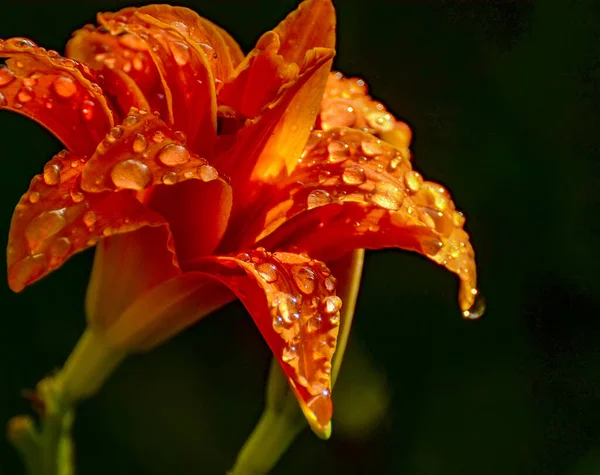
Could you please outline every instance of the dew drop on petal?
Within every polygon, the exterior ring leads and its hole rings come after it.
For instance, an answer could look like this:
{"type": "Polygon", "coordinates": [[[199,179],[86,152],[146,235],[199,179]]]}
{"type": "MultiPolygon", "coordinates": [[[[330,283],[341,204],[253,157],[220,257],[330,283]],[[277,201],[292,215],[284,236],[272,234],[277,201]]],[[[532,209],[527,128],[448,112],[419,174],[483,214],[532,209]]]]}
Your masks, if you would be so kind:
{"type": "Polygon", "coordinates": [[[307,203],[308,209],[310,209],[328,204],[332,202],[332,198],[328,192],[324,190],[315,190],[310,193],[307,198],[307,203]]]}
{"type": "Polygon", "coordinates": [[[288,363],[297,358],[298,354],[296,346],[285,347],[282,353],[282,360],[287,363],[288,363]]]}
{"type": "Polygon", "coordinates": [[[332,276],[325,278],[325,286],[328,291],[332,292],[335,290],[336,286],[336,279],[332,276]]]}
{"type": "Polygon", "coordinates": [[[406,173],[404,178],[407,188],[412,192],[416,192],[420,189],[423,182],[422,176],[417,172],[411,170],[406,173]]]}
{"type": "Polygon", "coordinates": [[[186,44],[179,42],[169,42],[169,48],[171,52],[176,63],[180,66],[184,66],[189,63],[190,59],[190,53],[189,48],[186,44]]]}
{"type": "Polygon", "coordinates": [[[314,292],[315,288],[315,284],[316,276],[313,270],[308,267],[299,267],[293,269],[292,274],[295,282],[299,290],[305,294],[310,294],[314,292]]]}
{"type": "Polygon", "coordinates": [[[33,204],[37,203],[40,199],[40,195],[38,192],[34,191],[33,191],[29,194],[28,198],[29,202],[33,204]]]}
{"type": "Polygon", "coordinates": [[[111,128],[109,132],[106,137],[106,140],[112,143],[116,142],[118,139],[122,137],[124,131],[122,127],[121,126],[118,126],[111,128]]]}
{"type": "Polygon", "coordinates": [[[85,121],[90,121],[93,119],[94,115],[94,106],[95,106],[94,102],[87,100],[86,100],[82,102],[81,109],[81,113],[85,121]]]}
{"type": "Polygon", "coordinates": [[[164,133],[161,131],[157,131],[153,134],[152,139],[153,141],[157,143],[160,143],[164,141],[165,137],[164,133]]]}
{"type": "Polygon", "coordinates": [[[53,257],[59,259],[63,258],[67,255],[71,248],[71,241],[66,237],[62,237],[57,239],[51,244],[50,248],[50,252],[53,257]]]}
{"type": "Polygon", "coordinates": [[[15,78],[14,74],[8,68],[4,66],[0,66],[0,87],[5,86],[12,82],[15,78]]]}
{"type": "Polygon", "coordinates": [[[7,101],[4,95],[0,92],[0,106],[5,106],[7,103],[7,101]]]}
{"type": "Polygon", "coordinates": [[[135,115],[128,115],[123,122],[123,126],[126,127],[131,127],[137,124],[139,120],[135,115]]]}
{"type": "Polygon", "coordinates": [[[77,87],[72,79],[64,76],[59,76],[61,77],[56,78],[52,84],[53,89],[56,95],[62,98],[68,98],[73,96],[77,91],[77,87]]]}
{"type": "Polygon", "coordinates": [[[58,164],[48,164],[44,167],[43,178],[45,183],[50,186],[54,186],[58,184],[60,180],[60,168],[58,164]]]}
{"type": "Polygon", "coordinates": [[[177,183],[177,174],[174,172],[166,172],[162,177],[162,182],[166,185],[172,185],[177,183]]]}
{"type": "Polygon", "coordinates": [[[27,86],[25,86],[20,89],[17,94],[17,98],[22,104],[26,103],[30,101],[34,98],[34,93],[32,88],[27,86]]]}
{"type": "Polygon", "coordinates": [[[377,183],[374,191],[366,196],[370,201],[384,209],[397,210],[400,205],[400,198],[398,195],[398,191],[393,185],[386,183],[377,183]]]}
{"type": "Polygon", "coordinates": [[[343,173],[342,178],[345,183],[349,185],[359,185],[363,184],[366,180],[366,176],[363,168],[358,165],[352,165],[352,166],[345,168],[343,173]]]}
{"type": "Polygon", "coordinates": [[[43,212],[31,220],[25,230],[25,236],[31,249],[35,249],[47,239],[59,232],[63,229],[66,223],[64,215],[65,208],[62,209],[43,212]]]}
{"type": "Polygon", "coordinates": [[[383,153],[383,145],[381,140],[373,139],[366,139],[361,142],[361,148],[363,153],[368,157],[373,157],[379,155],[383,153]]]}
{"type": "Polygon", "coordinates": [[[273,318],[273,328],[277,333],[281,333],[285,328],[284,321],[282,317],[278,315],[273,318]]]}
{"type": "Polygon", "coordinates": [[[388,113],[384,111],[373,111],[366,114],[365,118],[370,127],[376,129],[380,131],[388,132],[394,129],[394,124],[392,116],[388,113]]]}
{"type": "Polygon", "coordinates": [[[83,192],[73,189],[72,188],[69,192],[70,196],[73,201],[73,202],[78,203],[84,200],[85,196],[83,192]]]}
{"type": "Polygon", "coordinates": [[[275,265],[270,263],[263,263],[257,266],[257,270],[259,274],[267,283],[271,283],[277,281],[277,269],[275,265]]]}
{"type": "Polygon", "coordinates": [[[209,165],[202,165],[198,167],[198,173],[201,179],[206,182],[212,181],[218,178],[218,174],[217,170],[213,167],[209,165]]]}
{"type": "Polygon", "coordinates": [[[327,151],[328,149],[329,158],[330,162],[337,163],[346,160],[349,156],[349,152],[348,145],[343,142],[335,140],[328,144],[327,151]]]}
{"type": "Polygon", "coordinates": [[[324,310],[326,314],[331,315],[336,314],[342,307],[342,301],[340,297],[332,295],[325,298],[323,302],[324,306],[324,310]]]}
{"type": "Polygon", "coordinates": [[[137,153],[141,153],[146,149],[147,145],[147,141],[143,134],[137,134],[134,140],[132,145],[133,151],[137,153]]]}
{"type": "Polygon", "coordinates": [[[93,226],[96,222],[97,220],[97,216],[95,212],[93,211],[89,211],[84,214],[83,219],[83,220],[85,224],[88,228],[93,226]]]}
{"type": "Polygon", "coordinates": [[[309,319],[307,323],[307,328],[309,332],[311,332],[315,333],[319,331],[322,325],[322,319],[320,316],[316,316],[309,319]]]}
{"type": "Polygon", "coordinates": [[[158,158],[164,165],[172,167],[185,164],[190,160],[190,154],[188,150],[184,146],[177,144],[172,143],[165,146],[159,153],[158,158]]]}
{"type": "Polygon", "coordinates": [[[119,188],[135,190],[142,190],[148,186],[152,179],[152,174],[148,166],[137,160],[129,159],[120,162],[115,165],[111,171],[111,178],[115,186],[119,188]]]}
{"type": "Polygon", "coordinates": [[[475,300],[471,307],[467,310],[463,311],[464,318],[470,319],[474,320],[479,318],[485,313],[486,307],[486,301],[484,297],[475,289],[472,290],[475,292],[475,300]]]}

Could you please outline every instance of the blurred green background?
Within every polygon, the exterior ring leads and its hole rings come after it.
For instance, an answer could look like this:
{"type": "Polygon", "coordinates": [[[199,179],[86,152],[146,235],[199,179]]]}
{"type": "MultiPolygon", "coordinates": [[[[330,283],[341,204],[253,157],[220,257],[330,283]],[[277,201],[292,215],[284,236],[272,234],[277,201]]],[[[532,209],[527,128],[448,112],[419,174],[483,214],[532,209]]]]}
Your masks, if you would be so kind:
{"type": "MultiPolygon", "coordinates": [[[[325,444],[306,430],[281,461],[274,474],[510,475],[515,474],[597,475],[600,471],[600,333],[597,258],[600,230],[597,212],[598,180],[598,97],[600,24],[599,2],[508,2],[339,0],[338,54],[335,68],[365,78],[373,94],[414,128],[415,165],[429,178],[447,185],[465,216],[478,255],[481,289],[488,302],[488,312],[479,322],[462,321],[456,304],[456,278],[421,257],[393,250],[368,255],[348,360],[335,393],[336,413],[332,440],[325,444]]],[[[234,303],[150,354],[129,358],[98,395],[80,407],[75,428],[78,474],[224,474],[261,412],[269,352],[242,306],[234,303]]],[[[93,254],[86,252],[20,295],[11,294],[3,276],[0,287],[0,424],[30,409],[19,393],[63,362],[84,328],[83,297],[93,254]]],[[[0,111],[0,137],[3,171],[0,177],[0,247],[5,248],[11,212],[31,178],[61,146],[39,126],[15,114],[0,111]]],[[[4,0],[0,9],[0,37],[25,36],[46,47],[62,51],[71,31],[93,20],[96,11],[117,9],[134,2],[107,0],[77,2],[4,0]]],[[[192,0],[182,3],[230,30],[247,52],[257,38],[296,6],[296,0],[192,0]]],[[[23,473],[14,450],[0,441],[0,474],[8,475],[23,473]]]]}

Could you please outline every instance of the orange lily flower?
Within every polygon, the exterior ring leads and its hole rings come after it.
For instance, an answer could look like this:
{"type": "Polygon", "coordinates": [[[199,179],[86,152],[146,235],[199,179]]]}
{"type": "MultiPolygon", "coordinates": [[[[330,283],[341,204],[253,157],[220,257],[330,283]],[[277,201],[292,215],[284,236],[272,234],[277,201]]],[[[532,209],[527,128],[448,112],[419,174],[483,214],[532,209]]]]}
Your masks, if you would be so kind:
{"type": "MultiPolygon", "coordinates": [[[[98,245],[85,305],[89,328],[107,344],[124,352],[151,348],[236,297],[243,302],[283,370],[310,423],[321,431],[331,420],[331,363],[336,347],[342,303],[336,292],[336,280],[330,269],[357,249],[394,247],[419,252],[458,275],[460,282],[459,302],[465,317],[475,317],[476,278],[473,249],[463,228],[464,218],[455,208],[446,189],[414,172],[409,149],[411,130],[369,96],[364,82],[331,72],[335,41],[335,15],[331,0],[306,0],[275,29],[264,34],[246,57],[228,33],[186,8],[156,5],[98,14],[99,27],[89,25],[74,33],[63,57],[21,38],[0,41],[0,56],[8,58],[0,74],[0,107],[18,112],[41,123],[61,140],[66,148],[49,161],[17,205],[12,221],[7,252],[9,284],[17,292],[61,266],[74,253],[98,245]]],[[[74,400],[95,389],[70,390],[74,400]]]]}

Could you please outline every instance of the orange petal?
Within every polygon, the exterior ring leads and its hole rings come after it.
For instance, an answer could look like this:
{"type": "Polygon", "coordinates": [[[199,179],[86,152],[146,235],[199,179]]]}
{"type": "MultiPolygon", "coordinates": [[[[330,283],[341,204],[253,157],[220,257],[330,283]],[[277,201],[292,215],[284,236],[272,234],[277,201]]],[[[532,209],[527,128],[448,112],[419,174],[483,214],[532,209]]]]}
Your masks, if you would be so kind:
{"type": "Polygon", "coordinates": [[[367,93],[367,86],[364,80],[356,78],[345,78],[340,72],[330,74],[321,105],[321,109],[317,122],[317,128],[327,131],[333,128],[342,127],[349,127],[369,132],[400,149],[404,156],[410,157],[409,147],[412,136],[411,130],[407,124],[398,120],[387,110],[383,104],[372,99],[367,93]]]}
{"type": "MultiPolygon", "coordinates": [[[[34,177],[27,192],[16,207],[11,224],[7,254],[9,286],[15,291],[19,291],[57,268],[73,254],[96,244],[99,240],[112,235],[134,231],[146,226],[155,227],[167,225],[166,221],[158,214],[146,208],[127,191],[116,193],[88,193],[81,189],[79,182],[84,159],[63,150],[46,164],[43,174],[34,177]]],[[[172,265],[176,266],[174,259],[174,247],[166,230],[163,241],[171,254],[172,265]]]]}
{"type": "Polygon", "coordinates": [[[40,123],[54,134],[75,154],[90,154],[104,135],[113,124],[113,117],[102,91],[96,82],[95,75],[88,67],[73,60],[62,58],[58,53],[39,48],[29,40],[22,38],[0,40],[0,57],[8,57],[6,68],[0,68],[0,108],[9,109],[27,116],[40,123]]]}
{"type": "Polygon", "coordinates": [[[258,249],[233,256],[210,256],[196,261],[192,267],[196,271],[205,273],[222,282],[235,293],[246,307],[281,366],[302,406],[309,411],[317,425],[325,427],[331,419],[332,408],[330,395],[331,389],[331,362],[337,339],[341,301],[335,294],[335,280],[325,265],[304,255],[281,252],[272,253],[258,249]]]}
{"type": "Polygon", "coordinates": [[[132,109],[121,125],[112,129],[85,166],[82,177],[82,187],[86,190],[96,192],[128,189],[140,192],[139,197],[147,206],[161,214],[168,221],[175,239],[178,256],[184,268],[186,261],[213,251],[221,239],[227,226],[232,200],[231,187],[206,160],[194,154],[189,150],[181,133],[173,132],[155,115],[132,109]]]}
{"type": "Polygon", "coordinates": [[[465,218],[456,209],[447,191],[437,183],[424,181],[420,174],[412,170],[411,162],[397,149],[368,133],[352,129],[333,129],[326,132],[318,131],[313,132],[300,164],[287,180],[270,189],[268,194],[262,189],[262,196],[274,196],[257,219],[253,229],[247,230],[237,229],[237,233],[247,237],[241,246],[261,245],[270,248],[293,246],[319,259],[330,261],[352,249],[398,247],[421,253],[458,275],[461,280],[459,298],[461,307],[467,317],[474,303],[477,292],[474,253],[467,234],[463,229],[465,218]]]}
{"type": "Polygon", "coordinates": [[[163,117],[168,117],[168,110],[163,86],[154,62],[150,56],[147,44],[134,35],[128,34],[113,36],[103,28],[97,28],[92,25],[88,25],[75,32],[67,44],[66,51],[67,56],[87,64],[92,68],[101,72],[103,89],[118,107],[121,117],[127,114],[131,107],[159,112],[163,117]]]}
{"type": "Polygon", "coordinates": [[[233,38],[223,30],[208,20],[199,16],[196,12],[187,8],[162,4],[160,5],[150,5],[139,8],[136,13],[138,17],[157,25],[167,25],[181,34],[189,42],[199,45],[206,53],[206,58],[210,66],[217,84],[225,81],[244,58],[242,51],[233,38]],[[144,15],[159,21],[160,23],[153,22],[144,15]]]}
{"type": "Polygon", "coordinates": [[[168,110],[167,123],[186,134],[193,150],[204,155],[212,153],[216,138],[216,98],[214,77],[208,59],[209,53],[203,49],[202,45],[187,38],[175,28],[137,10],[133,15],[128,16],[125,22],[112,15],[100,14],[99,21],[114,35],[129,33],[147,44],[149,53],[155,64],[163,84],[168,110]]]}

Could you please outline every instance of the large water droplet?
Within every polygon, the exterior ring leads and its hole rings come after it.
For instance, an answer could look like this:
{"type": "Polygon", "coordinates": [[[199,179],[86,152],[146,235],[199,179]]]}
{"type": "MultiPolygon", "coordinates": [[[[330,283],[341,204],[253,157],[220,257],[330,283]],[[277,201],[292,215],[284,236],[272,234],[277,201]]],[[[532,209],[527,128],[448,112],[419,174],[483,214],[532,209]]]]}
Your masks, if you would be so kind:
{"type": "Polygon", "coordinates": [[[268,263],[263,263],[257,266],[257,270],[259,274],[267,283],[271,283],[277,281],[277,268],[274,264],[268,263]]]}
{"type": "Polygon", "coordinates": [[[5,86],[12,82],[15,78],[14,74],[8,68],[4,66],[0,66],[0,87],[5,86]]]}
{"type": "Polygon", "coordinates": [[[325,298],[323,304],[324,302],[324,310],[326,314],[331,315],[336,314],[342,307],[342,301],[340,297],[332,295],[325,298]]]}
{"type": "Polygon", "coordinates": [[[475,299],[473,304],[468,310],[464,310],[463,313],[464,318],[471,319],[477,319],[481,317],[485,313],[486,307],[486,301],[484,297],[475,289],[473,289],[476,293],[475,299]]]}
{"type": "Polygon", "coordinates": [[[147,141],[145,137],[141,134],[137,134],[133,142],[132,149],[133,147],[134,152],[139,153],[141,153],[146,149],[147,145],[147,141]]]}
{"type": "Polygon", "coordinates": [[[54,80],[52,85],[55,93],[60,97],[65,99],[73,96],[77,91],[77,86],[71,78],[60,76],[54,80]]]}
{"type": "Polygon", "coordinates": [[[338,140],[334,140],[328,144],[327,148],[329,156],[329,160],[334,163],[337,163],[346,160],[349,156],[349,150],[347,144],[338,140]]]}
{"type": "Polygon", "coordinates": [[[363,184],[366,180],[366,176],[363,168],[358,165],[352,165],[352,166],[345,168],[343,173],[342,178],[345,183],[349,185],[359,185],[363,184]]]}
{"type": "Polygon", "coordinates": [[[373,157],[382,154],[384,149],[383,142],[380,140],[374,139],[368,138],[370,139],[364,139],[361,143],[361,148],[363,153],[368,157],[373,157]]]}
{"type": "Polygon", "coordinates": [[[190,159],[190,154],[186,147],[176,144],[171,143],[165,146],[160,152],[158,156],[159,160],[165,165],[171,167],[181,165],[187,163],[190,159]]]}
{"type": "Polygon", "coordinates": [[[178,180],[177,178],[177,174],[174,172],[168,172],[164,174],[163,175],[161,179],[164,185],[172,185],[176,184],[178,180]]]}
{"type": "Polygon", "coordinates": [[[398,189],[393,184],[381,182],[376,184],[375,190],[366,197],[375,204],[383,208],[391,210],[397,210],[400,205],[400,198],[398,189]]]}
{"type": "Polygon", "coordinates": [[[404,178],[407,188],[412,192],[416,192],[420,189],[423,182],[422,176],[417,172],[411,170],[406,173],[404,178]]]}
{"type": "Polygon", "coordinates": [[[25,236],[31,249],[35,249],[47,239],[61,231],[64,227],[66,223],[64,215],[65,209],[63,209],[49,211],[45,211],[31,220],[25,231],[25,236]]]}
{"type": "Polygon", "coordinates": [[[209,165],[202,165],[198,167],[198,173],[201,179],[206,182],[212,181],[218,178],[218,174],[217,170],[213,167],[209,165]]]}
{"type": "Polygon", "coordinates": [[[189,63],[190,59],[190,53],[189,48],[186,44],[179,42],[169,42],[169,48],[174,58],[176,63],[180,66],[184,66],[189,63]]]}
{"type": "Polygon", "coordinates": [[[60,169],[59,165],[55,163],[56,164],[47,164],[44,168],[43,177],[44,181],[47,185],[54,186],[58,184],[60,180],[60,169]]]}
{"type": "Polygon", "coordinates": [[[310,209],[328,204],[332,202],[332,198],[328,192],[324,190],[314,190],[308,195],[307,200],[308,209],[310,209]]]}
{"type": "Polygon", "coordinates": [[[111,171],[111,178],[116,187],[120,188],[136,190],[142,190],[148,186],[152,180],[152,174],[148,166],[137,160],[129,159],[116,164],[111,171]]]}
{"type": "Polygon", "coordinates": [[[315,284],[316,276],[314,271],[308,267],[293,268],[292,274],[295,282],[299,290],[305,294],[310,294],[314,292],[315,288],[315,284]]]}

